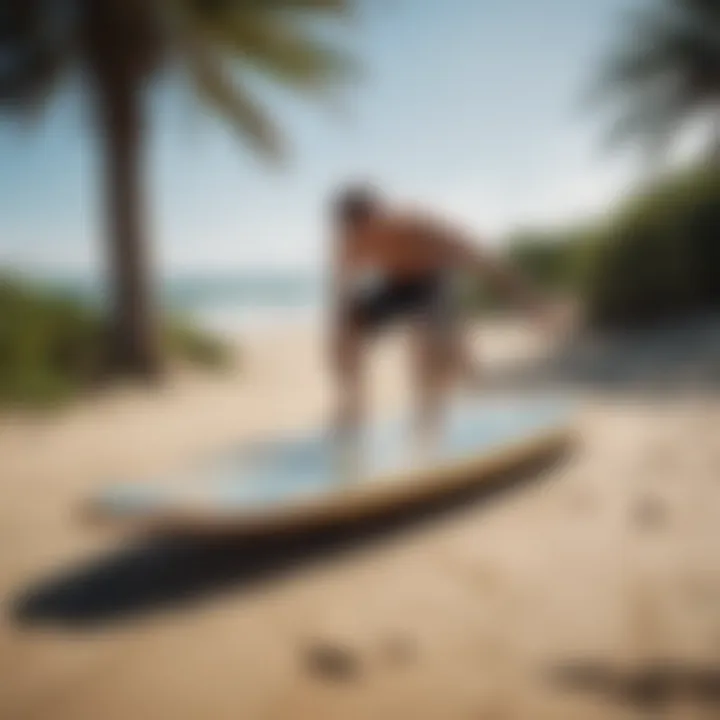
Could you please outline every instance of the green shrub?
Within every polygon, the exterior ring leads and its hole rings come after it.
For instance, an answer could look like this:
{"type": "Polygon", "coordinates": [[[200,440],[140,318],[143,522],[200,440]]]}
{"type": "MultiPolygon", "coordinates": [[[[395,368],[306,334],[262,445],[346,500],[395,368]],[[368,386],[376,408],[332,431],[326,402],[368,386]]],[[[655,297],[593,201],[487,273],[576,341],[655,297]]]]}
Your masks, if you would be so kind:
{"type": "MultiPolygon", "coordinates": [[[[617,328],[651,324],[720,308],[720,168],[704,166],[675,174],[636,193],[617,212],[593,226],[525,232],[509,239],[507,244],[509,261],[543,290],[575,295],[584,303],[588,320],[598,328],[617,328]]],[[[491,289],[476,282],[468,296],[468,305],[475,310],[493,308],[507,303],[491,289]]]]}
{"type": "MultiPolygon", "coordinates": [[[[96,383],[102,375],[105,367],[105,331],[100,313],[76,299],[24,282],[0,277],[0,404],[45,404],[59,402],[96,383]]],[[[229,351],[221,341],[182,321],[173,321],[164,332],[164,346],[169,357],[200,366],[215,368],[229,360],[229,351]]]]}
{"type": "Polygon", "coordinates": [[[88,381],[99,366],[99,322],[90,312],[61,296],[52,296],[41,290],[2,279],[0,283],[0,400],[56,400],[64,398],[80,385],[88,381]]]}
{"type": "Polygon", "coordinates": [[[176,318],[169,322],[165,330],[165,345],[170,355],[199,366],[218,369],[227,366],[230,360],[231,354],[227,344],[220,339],[200,329],[181,319],[176,318]]]}
{"type": "Polygon", "coordinates": [[[589,320],[599,327],[619,327],[658,322],[720,307],[720,171],[706,168],[700,171],[687,172],[658,184],[631,199],[618,215],[607,224],[599,241],[592,246],[583,285],[589,320]]]}
{"type": "Polygon", "coordinates": [[[525,275],[540,287],[545,289],[564,290],[572,288],[575,284],[573,275],[574,253],[574,243],[566,237],[565,232],[534,234],[525,233],[510,239],[509,256],[510,261],[525,275]]]}
{"type": "MultiPolygon", "coordinates": [[[[586,247],[593,236],[593,231],[583,228],[573,228],[554,231],[526,231],[511,237],[507,241],[506,261],[537,287],[550,293],[577,294],[581,289],[581,282],[584,275],[583,267],[586,261],[586,247]]],[[[465,305],[472,310],[491,310],[512,305],[510,301],[487,283],[481,280],[469,283],[465,305]]]]}

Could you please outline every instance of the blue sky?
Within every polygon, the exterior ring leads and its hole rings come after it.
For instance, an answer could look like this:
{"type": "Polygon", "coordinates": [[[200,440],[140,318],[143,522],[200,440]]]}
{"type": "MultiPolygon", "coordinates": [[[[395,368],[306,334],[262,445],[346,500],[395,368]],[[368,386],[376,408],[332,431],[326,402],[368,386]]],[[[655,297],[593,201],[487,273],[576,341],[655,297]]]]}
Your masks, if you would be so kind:
{"type": "MultiPolygon", "coordinates": [[[[185,95],[164,93],[155,99],[150,156],[149,198],[154,255],[159,267],[168,274],[273,265],[318,267],[327,241],[323,213],[329,191],[345,179],[371,178],[398,200],[423,203],[471,225],[480,235],[495,239],[517,225],[555,223],[601,209],[616,195],[631,173],[628,158],[610,158],[599,150],[600,119],[581,109],[581,96],[599,59],[617,33],[621,11],[631,0],[368,0],[366,11],[340,34],[350,39],[366,69],[364,81],[347,92],[342,109],[317,106],[264,87],[262,95],[287,132],[292,153],[285,169],[266,168],[221,122],[207,115],[185,95]]],[[[84,121],[87,111],[71,91],[60,97],[47,116],[32,129],[0,123],[0,264],[31,270],[96,270],[100,265],[102,250],[95,142],[84,121]]]]}

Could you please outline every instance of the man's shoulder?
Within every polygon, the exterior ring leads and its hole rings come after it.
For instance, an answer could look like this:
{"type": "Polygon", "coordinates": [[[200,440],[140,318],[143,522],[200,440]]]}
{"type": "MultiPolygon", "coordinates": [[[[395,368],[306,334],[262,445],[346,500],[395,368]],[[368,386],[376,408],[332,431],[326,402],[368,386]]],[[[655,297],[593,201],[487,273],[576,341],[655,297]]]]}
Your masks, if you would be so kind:
{"type": "Polygon", "coordinates": [[[429,211],[422,208],[412,207],[402,207],[395,210],[387,216],[387,227],[398,232],[407,233],[435,234],[442,231],[446,224],[436,215],[429,211]]]}

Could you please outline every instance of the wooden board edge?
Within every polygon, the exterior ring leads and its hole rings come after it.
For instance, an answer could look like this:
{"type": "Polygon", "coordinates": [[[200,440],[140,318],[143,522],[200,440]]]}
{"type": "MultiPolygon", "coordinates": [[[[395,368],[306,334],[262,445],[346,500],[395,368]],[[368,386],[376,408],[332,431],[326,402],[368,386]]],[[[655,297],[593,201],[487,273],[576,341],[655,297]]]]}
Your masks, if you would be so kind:
{"type": "Polygon", "coordinates": [[[576,435],[572,423],[565,424],[491,452],[423,472],[413,471],[388,474],[361,486],[357,485],[262,512],[258,510],[220,513],[199,508],[184,510],[176,509],[147,516],[117,516],[90,503],[83,508],[83,516],[93,521],[148,532],[218,533],[227,532],[263,532],[284,531],[357,521],[373,515],[391,511],[400,506],[418,504],[432,497],[440,497],[473,486],[485,483],[520,466],[536,457],[571,445],[576,435]]]}

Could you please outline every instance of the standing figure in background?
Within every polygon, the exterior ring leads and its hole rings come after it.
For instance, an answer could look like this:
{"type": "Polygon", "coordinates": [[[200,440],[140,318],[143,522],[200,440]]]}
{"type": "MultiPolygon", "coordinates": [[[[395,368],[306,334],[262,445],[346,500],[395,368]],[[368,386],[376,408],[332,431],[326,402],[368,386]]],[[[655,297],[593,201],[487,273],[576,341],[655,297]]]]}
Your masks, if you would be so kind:
{"type": "Polygon", "coordinates": [[[333,244],[331,358],[339,383],[339,399],[335,428],[346,439],[352,439],[359,428],[365,402],[365,389],[363,381],[363,357],[370,342],[381,330],[402,322],[410,327],[412,343],[412,364],[416,397],[417,439],[421,447],[429,447],[436,433],[444,398],[455,381],[461,378],[477,380],[478,375],[461,327],[461,310],[456,291],[458,278],[472,276],[483,278],[531,313],[544,317],[545,304],[539,293],[521,276],[457,230],[434,218],[394,210],[371,188],[359,186],[343,190],[334,201],[332,209],[334,230],[333,244]]]}

